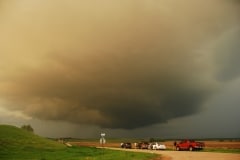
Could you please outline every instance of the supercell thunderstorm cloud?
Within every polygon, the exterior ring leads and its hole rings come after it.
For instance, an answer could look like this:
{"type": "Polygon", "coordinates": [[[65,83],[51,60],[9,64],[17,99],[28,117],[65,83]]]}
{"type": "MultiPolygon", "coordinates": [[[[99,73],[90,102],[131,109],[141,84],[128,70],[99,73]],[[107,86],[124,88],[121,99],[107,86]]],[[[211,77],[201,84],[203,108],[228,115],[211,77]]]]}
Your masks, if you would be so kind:
{"type": "Polygon", "coordinates": [[[146,1],[52,1],[0,1],[0,12],[0,102],[6,109],[20,111],[26,115],[40,119],[62,121],[83,124],[95,125],[105,128],[115,128],[132,129],[167,122],[168,120],[197,113],[203,108],[205,102],[227,81],[239,76],[239,50],[240,24],[239,20],[240,2],[232,0],[220,0],[202,1],[192,0],[176,1],[172,0],[146,1]]]}

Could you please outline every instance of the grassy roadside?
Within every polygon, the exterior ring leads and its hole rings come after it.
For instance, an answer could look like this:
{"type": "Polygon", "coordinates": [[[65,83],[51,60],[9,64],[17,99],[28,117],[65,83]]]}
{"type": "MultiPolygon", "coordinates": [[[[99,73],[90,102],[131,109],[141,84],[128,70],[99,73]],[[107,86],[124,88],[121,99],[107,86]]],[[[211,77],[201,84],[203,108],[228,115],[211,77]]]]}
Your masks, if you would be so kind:
{"type": "Polygon", "coordinates": [[[123,151],[119,151],[89,147],[70,147],[72,148],[68,148],[59,150],[52,149],[46,150],[41,150],[32,148],[28,148],[24,150],[22,150],[4,151],[6,152],[0,151],[0,159],[3,160],[114,160],[124,160],[122,159],[129,160],[146,160],[153,159],[157,157],[157,155],[144,153],[139,153],[123,151]]]}
{"type": "Polygon", "coordinates": [[[0,125],[0,159],[3,160],[114,160],[149,160],[155,158],[160,155],[144,153],[139,153],[123,151],[118,151],[98,148],[92,147],[79,147],[75,146],[71,147],[67,147],[64,145],[56,142],[36,135],[32,133],[13,126],[4,125],[0,125]]]}
{"type": "Polygon", "coordinates": [[[211,152],[226,153],[233,153],[240,154],[240,149],[231,149],[217,148],[208,148],[201,151],[204,152],[211,152]]]}

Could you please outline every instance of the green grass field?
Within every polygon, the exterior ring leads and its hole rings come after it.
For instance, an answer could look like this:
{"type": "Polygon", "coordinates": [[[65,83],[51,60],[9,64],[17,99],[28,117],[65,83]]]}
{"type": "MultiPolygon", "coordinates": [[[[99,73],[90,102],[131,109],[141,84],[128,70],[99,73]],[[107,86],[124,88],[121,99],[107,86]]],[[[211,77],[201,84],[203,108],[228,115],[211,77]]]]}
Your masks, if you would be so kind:
{"type": "Polygon", "coordinates": [[[116,151],[110,150],[91,147],[67,147],[64,145],[56,142],[36,135],[32,133],[16,127],[12,126],[4,125],[0,125],[0,160],[114,160],[148,160],[153,159],[158,156],[154,154],[138,153],[123,151],[116,151]]]}

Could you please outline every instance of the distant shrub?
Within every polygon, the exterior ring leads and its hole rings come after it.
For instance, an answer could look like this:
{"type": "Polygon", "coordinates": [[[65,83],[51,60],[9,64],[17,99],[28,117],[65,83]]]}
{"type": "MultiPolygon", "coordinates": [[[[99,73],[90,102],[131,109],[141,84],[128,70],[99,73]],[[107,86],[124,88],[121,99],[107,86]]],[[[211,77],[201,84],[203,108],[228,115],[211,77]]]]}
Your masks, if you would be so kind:
{"type": "Polygon", "coordinates": [[[159,138],[151,138],[150,137],[149,142],[164,142],[166,140],[159,138]]]}
{"type": "Polygon", "coordinates": [[[30,132],[34,132],[34,129],[30,126],[32,125],[23,125],[22,124],[21,129],[23,129],[30,132]]]}

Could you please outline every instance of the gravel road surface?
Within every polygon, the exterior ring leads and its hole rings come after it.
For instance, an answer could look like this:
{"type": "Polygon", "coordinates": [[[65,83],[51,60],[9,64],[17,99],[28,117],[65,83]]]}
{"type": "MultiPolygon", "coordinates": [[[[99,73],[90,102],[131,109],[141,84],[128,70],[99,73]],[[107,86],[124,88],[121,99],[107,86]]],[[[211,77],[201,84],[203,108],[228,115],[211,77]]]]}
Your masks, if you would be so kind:
{"type": "Polygon", "coordinates": [[[119,150],[129,151],[140,152],[152,153],[161,154],[162,156],[162,160],[240,160],[240,154],[228,153],[222,153],[206,152],[202,152],[178,151],[162,151],[156,150],[158,151],[152,150],[130,149],[112,148],[108,148],[110,149],[119,150]]]}
{"type": "MultiPolygon", "coordinates": [[[[157,153],[159,153],[163,155],[163,157],[168,157],[172,160],[240,160],[240,154],[227,153],[223,153],[205,152],[199,152],[181,151],[161,151],[157,153]]],[[[165,159],[167,160],[167,158],[165,159]]]]}

